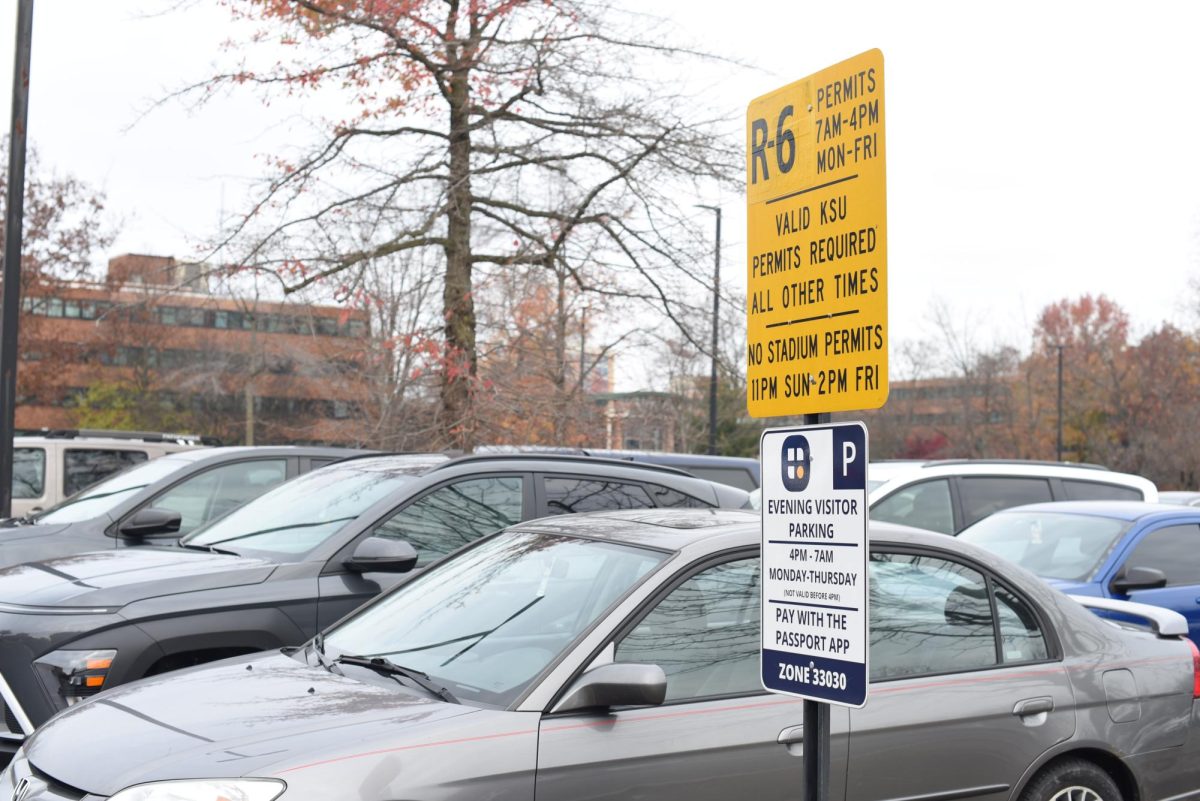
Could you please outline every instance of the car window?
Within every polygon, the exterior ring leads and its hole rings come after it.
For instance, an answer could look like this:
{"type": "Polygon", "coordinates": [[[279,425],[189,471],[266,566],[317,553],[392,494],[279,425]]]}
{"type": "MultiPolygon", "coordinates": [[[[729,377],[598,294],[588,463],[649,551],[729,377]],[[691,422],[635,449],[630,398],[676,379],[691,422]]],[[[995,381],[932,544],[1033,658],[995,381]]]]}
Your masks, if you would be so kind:
{"type": "Polygon", "coordinates": [[[519,476],[497,476],[460,481],[438,489],[401,508],[372,531],[372,535],[405,540],[418,551],[418,565],[424,565],[478,538],[520,522],[523,508],[523,479],[519,476]]]}
{"type": "Polygon", "coordinates": [[[655,484],[646,484],[645,487],[649,492],[658,506],[668,508],[711,508],[713,504],[675,490],[655,484]]]}
{"type": "Polygon", "coordinates": [[[45,488],[45,477],[46,455],[45,450],[41,448],[15,448],[13,454],[13,477],[11,498],[16,499],[30,499],[39,498],[43,495],[45,488]]]}
{"type": "Polygon", "coordinates": [[[931,556],[877,552],[871,554],[869,564],[870,672],[872,680],[964,671],[997,665],[995,631],[986,581],[980,573],[965,566],[931,556]]]}
{"type": "Polygon", "coordinates": [[[149,506],[181,513],[182,522],[178,535],[186,534],[213,520],[218,518],[283,482],[286,478],[286,459],[272,459],[240,462],[215,468],[186,479],[150,501],[149,506]]]}
{"type": "Polygon", "coordinates": [[[427,463],[398,464],[394,458],[380,458],[341,462],[297,477],[274,488],[230,513],[198,529],[186,538],[185,545],[215,545],[225,548],[263,552],[283,561],[301,559],[371,507],[393,493],[398,492],[428,467],[427,463]]]}
{"type": "Polygon", "coordinates": [[[761,691],[759,664],[760,596],[760,568],[758,558],[727,562],[711,567],[689,578],[673,590],[616,645],[615,661],[657,664],[667,675],[667,700],[672,701],[761,691]]]}
{"type": "Polygon", "coordinates": [[[552,476],[544,476],[544,484],[546,501],[549,514],[560,514],[623,509],[654,508],[654,504],[646,490],[639,485],[615,481],[552,476]]]}
{"type": "Polygon", "coordinates": [[[1191,585],[1200,584],[1200,559],[1195,558],[1200,548],[1200,526],[1192,524],[1163,527],[1151,532],[1141,539],[1125,562],[1126,567],[1146,567],[1160,570],[1167,576],[1167,586],[1191,585]]]}
{"type": "Polygon", "coordinates": [[[1143,492],[1135,488],[1095,481],[1084,481],[1066,479],[1062,481],[1066,499],[1071,500],[1130,500],[1137,501],[1144,500],[1143,492]]]}
{"type": "Polygon", "coordinates": [[[748,492],[758,488],[758,484],[753,475],[748,470],[737,468],[730,468],[695,466],[686,466],[684,469],[696,476],[711,481],[730,485],[744,490],[748,492]]]}
{"type": "Polygon", "coordinates": [[[188,460],[161,457],[125,470],[85,490],[52,508],[35,519],[36,524],[56,525],[91,519],[104,515],[145,487],[170,475],[192,463],[188,460]]]}
{"type": "Polygon", "coordinates": [[[65,496],[70,496],[131,466],[149,461],[146,453],[138,450],[82,449],[71,448],[64,451],[64,469],[63,490],[65,496]]]}
{"type": "Polygon", "coordinates": [[[953,512],[948,480],[942,479],[917,483],[900,489],[876,503],[870,509],[870,519],[906,525],[949,534],[954,532],[953,512]]]}
{"type": "Polygon", "coordinates": [[[959,539],[982,547],[1043,577],[1073,581],[1086,581],[1092,577],[1129,527],[1128,521],[1101,516],[1047,511],[1027,512],[1017,510],[992,515],[959,533],[959,539]]]}
{"type": "Polygon", "coordinates": [[[990,477],[963,477],[960,481],[960,497],[963,510],[964,526],[968,526],[997,511],[1015,506],[1053,500],[1048,479],[1004,476],[990,477]]]}
{"type": "Polygon", "coordinates": [[[380,656],[425,673],[464,700],[506,707],[549,665],[554,663],[612,604],[666,558],[666,554],[619,544],[516,531],[501,534],[424,572],[328,631],[325,643],[330,652],[380,656]]]}
{"type": "Polygon", "coordinates": [[[1045,660],[1048,656],[1048,648],[1036,616],[1029,605],[1022,599],[1003,587],[995,586],[994,593],[1001,645],[1001,652],[1004,663],[1017,663],[1045,660]]]}

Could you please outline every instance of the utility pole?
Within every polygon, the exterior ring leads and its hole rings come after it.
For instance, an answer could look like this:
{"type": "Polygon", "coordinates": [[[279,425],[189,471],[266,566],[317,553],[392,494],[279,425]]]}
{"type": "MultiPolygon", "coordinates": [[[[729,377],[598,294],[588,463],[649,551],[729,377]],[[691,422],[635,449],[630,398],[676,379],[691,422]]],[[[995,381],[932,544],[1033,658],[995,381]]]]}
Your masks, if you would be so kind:
{"type": "Polygon", "coordinates": [[[717,396],[718,382],[719,310],[722,210],[717,206],[696,204],[697,207],[712,211],[716,214],[715,231],[715,256],[713,286],[713,299],[711,345],[711,370],[709,390],[709,412],[708,453],[716,455],[717,451],[717,396]]]}
{"type": "Polygon", "coordinates": [[[21,264],[29,86],[33,11],[33,0],[18,0],[10,132],[2,297],[0,301],[0,519],[11,516],[13,472],[13,439],[15,431],[15,416],[21,276],[21,264]]]}

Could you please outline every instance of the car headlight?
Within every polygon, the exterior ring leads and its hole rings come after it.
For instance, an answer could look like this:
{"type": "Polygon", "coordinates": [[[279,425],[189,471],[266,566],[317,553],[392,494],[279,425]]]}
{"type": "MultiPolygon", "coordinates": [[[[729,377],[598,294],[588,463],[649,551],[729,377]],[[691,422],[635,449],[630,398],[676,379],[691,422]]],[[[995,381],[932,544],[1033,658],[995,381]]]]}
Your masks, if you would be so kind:
{"type": "Polygon", "coordinates": [[[101,691],[105,685],[109,670],[116,655],[117,650],[64,650],[48,654],[33,662],[40,679],[59,707],[70,706],[101,691]]]}
{"type": "Polygon", "coordinates": [[[286,784],[280,780],[270,779],[222,779],[218,780],[189,780],[156,782],[133,786],[119,792],[111,797],[108,801],[272,801],[284,792],[286,784]]]}

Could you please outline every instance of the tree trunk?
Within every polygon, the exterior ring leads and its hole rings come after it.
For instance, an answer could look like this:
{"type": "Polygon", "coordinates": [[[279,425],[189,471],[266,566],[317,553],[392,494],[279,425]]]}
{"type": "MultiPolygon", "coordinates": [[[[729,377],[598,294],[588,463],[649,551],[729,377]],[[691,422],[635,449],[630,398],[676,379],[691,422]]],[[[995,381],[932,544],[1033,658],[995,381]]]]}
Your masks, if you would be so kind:
{"type": "Polygon", "coordinates": [[[444,436],[450,446],[469,452],[475,444],[475,417],[472,407],[472,390],[477,373],[476,320],[472,287],[471,230],[471,149],[469,107],[470,102],[469,67],[455,56],[450,60],[457,65],[449,80],[450,95],[449,102],[449,171],[447,240],[445,246],[446,269],[443,293],[444,324],[446,354],[441,392],[444,436]]]}
{"type": "Polygon", "coordinates": [[[567,390],[567,366],[566,347],[567,325],[566,290],[566,276],[564,270],[556,270],[557,290],[555,315],[553,380],[554,386],[554,435],[556,445],[563,442],[567,426],[567,417],[570,407],[567,390]]]}
{"type": "Polygon", "coordinates": [[[255,442],[254,434],[255,430],[254,405],[254,393],[252,383],[248,380],[244,385],[243,393],[244,397],[244,402],[245,418],[244,422],[245,426],[244,444],[248,446],[253,446],[255,442]]]}

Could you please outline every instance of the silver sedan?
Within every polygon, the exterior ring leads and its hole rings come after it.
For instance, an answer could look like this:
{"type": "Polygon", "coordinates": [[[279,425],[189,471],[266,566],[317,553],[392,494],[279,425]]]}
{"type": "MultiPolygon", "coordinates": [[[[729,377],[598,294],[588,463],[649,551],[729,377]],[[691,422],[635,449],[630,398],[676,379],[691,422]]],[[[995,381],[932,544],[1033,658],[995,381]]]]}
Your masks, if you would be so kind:
{"type": "MultiPolygon", "coordinates": [[[[115,688],[64,711],[33,735],[0,781],[0,800],[218,801],[443,799],[567,801],[649,799],[656,801],[795,800],[801,789],[801,703],[762,691],[759,661],[760,594],[759,517],[742,511],[656,511],[553,518],[525,523],[469,546],[338,623],[307,646],[228,660],[115,688]]],[[[873,525],[870,556],[871,688],[865,709],[832,709],[831,801],[952,801],[1156,801],[1197,796],[1196,658],[1169,612],[1151,616],[1143,628],[1109,623],[1007,562],[950,537],[873,525]]]]}

